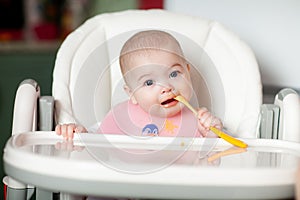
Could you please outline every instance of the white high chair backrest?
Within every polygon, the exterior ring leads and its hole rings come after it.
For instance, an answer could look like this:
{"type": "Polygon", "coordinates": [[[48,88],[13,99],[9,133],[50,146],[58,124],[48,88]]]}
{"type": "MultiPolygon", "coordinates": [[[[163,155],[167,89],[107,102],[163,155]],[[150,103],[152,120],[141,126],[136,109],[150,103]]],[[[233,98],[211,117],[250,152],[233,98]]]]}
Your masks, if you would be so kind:
{"type": "Polygon", "coordinates": [[[186,57],[193,67],[191,74],[196,95],[193,104],[197,106],[206,106],[216,115],[222,119],[226,129],[240,137],[255,137],[262,98],[261,82],[258,66],[254,55],[250,48],[236,35],[217,22],[202,18],[173,13],[163,10],[130,10],[126,11],[98,15],[88,20],[65,39],[58,52],[53,75],[53,95],[56,101],[56,115],[57,123],[79,123],[87,127],[91,126],[102,119],[112,106],[128,98],[122,88],[124,83],[119,67],[118,58],[121,48],[125,41],[136,32],[147,29],[157,29],[169,32],[179,41],[186,57]]]}

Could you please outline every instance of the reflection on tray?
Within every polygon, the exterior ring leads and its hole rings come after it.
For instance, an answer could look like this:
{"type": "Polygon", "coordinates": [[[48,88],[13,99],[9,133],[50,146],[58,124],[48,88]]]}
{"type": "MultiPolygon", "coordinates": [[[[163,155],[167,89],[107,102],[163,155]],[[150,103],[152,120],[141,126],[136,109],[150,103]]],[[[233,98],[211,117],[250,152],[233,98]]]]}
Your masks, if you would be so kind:
{"type": "Polygon", "coordinates": [[[235,154],[243,153],[247,151],[248,150],[244,148],[232,147],[230,148],[220,152],[215,153],[209,156],[207,159],[208,162],[214,162],[216,160],[221,158],[222,157],[235,154]]]}
{"type": "Polygon", "coordinates": [[[270,145],[268,146],[264,145],[256,146],[252,145],[247,149],[235,147],[227,144],[220,144],[216,142],[218,140],[208,140],[202,143],[196,143],[191,140],[168,140],[168,138],[157,140],[130,142],[124,142],[123,138],[118,139],[122,142],[112,143],[105,139],[101,140],[97,137],[98,141],[92,140],[72,141],[67,142],[58,138],[47,138],[40,141],[38,136],[31,136],[17,136],[17,140],[15,140],[16,148],[38,155],[52,157],[56,159],[65,159],[83,162],[91,162],[99,164],[119,171],[131,173],[146,173],[156,171],[170,166],[174,167],[199,168],[207,167],[218,168],[237,168],[241,169],[258,168],[293,168],[298,165],[299,157],[295,152],[285,148],[280,148],[270,145]],[[165,141],[169,142],[166,145],[165,141]]]}

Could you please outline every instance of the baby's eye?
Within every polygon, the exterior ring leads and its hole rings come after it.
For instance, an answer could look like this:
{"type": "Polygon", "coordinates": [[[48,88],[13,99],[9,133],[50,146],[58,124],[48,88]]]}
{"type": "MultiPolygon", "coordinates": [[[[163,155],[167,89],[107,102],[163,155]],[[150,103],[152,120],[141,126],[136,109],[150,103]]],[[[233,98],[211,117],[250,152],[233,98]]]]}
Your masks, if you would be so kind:
{"type": "Polygon", "coordinates": [[[144,83],[145,86],[150,86],[154,84],[154,81],[152,80],[146,80],[144,83]]]}
{"type": "Polygon", "coordinates": [[[172,72],[171,72],[169,76],[170,78],[174,78],[178,76],[178,73],[181,73],[178,71],[174,71],[172,72]]]}

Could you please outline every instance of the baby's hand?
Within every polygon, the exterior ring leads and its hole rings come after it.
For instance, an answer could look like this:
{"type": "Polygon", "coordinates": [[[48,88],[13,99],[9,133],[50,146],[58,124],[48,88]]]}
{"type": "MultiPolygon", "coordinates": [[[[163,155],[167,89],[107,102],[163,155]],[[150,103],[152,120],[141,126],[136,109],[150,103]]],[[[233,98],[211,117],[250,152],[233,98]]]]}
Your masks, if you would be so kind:
{"type": "Polygon", "coordinates": [[[55,129],[56,134],[58,135],[62,135],[65,140],[72,140],[74,137],[74,133],[80,133],[87,132],[87,131],[83,126],[74,124],[64,124],[62,125],[57,125],[55,129]]]}
{"type": "Polygon", "coordinates": [[[203,137],[206,137],[210,131],[210,127],[212,126],[218,128],[218,129],[222,129],[223,127],[223,125],[220,119],[211,114],[205,107],[198,109],[198,127],[200,132],[203,137]]]}

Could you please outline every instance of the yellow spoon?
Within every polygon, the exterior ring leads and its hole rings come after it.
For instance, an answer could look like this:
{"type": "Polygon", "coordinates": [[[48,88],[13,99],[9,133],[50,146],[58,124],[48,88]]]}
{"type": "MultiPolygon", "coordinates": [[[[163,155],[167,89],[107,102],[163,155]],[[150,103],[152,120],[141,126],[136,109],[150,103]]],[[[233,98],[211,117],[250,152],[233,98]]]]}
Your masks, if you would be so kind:
{"type": "MultiPolygon", "coordinates": [[[[248,145],[245,143],[231,136],[216,128],[211,126],[210,129],[213,132],[221,138],[230,143],[238,147],[245,148],[247,148],[248,145]]],[[[197,117],[198,113],[190,104],[183,96],[179,95],[173,98],[182,103],[186,106],[187,106],[197,117]]]]}

